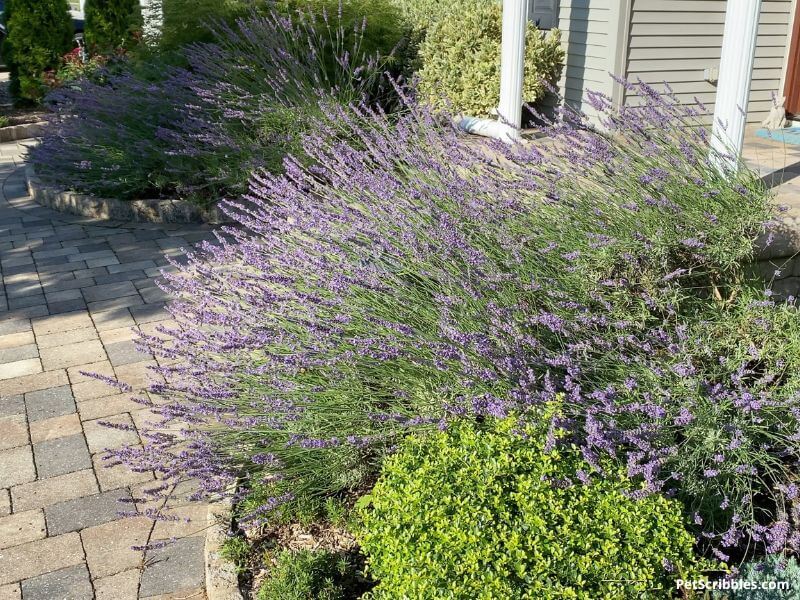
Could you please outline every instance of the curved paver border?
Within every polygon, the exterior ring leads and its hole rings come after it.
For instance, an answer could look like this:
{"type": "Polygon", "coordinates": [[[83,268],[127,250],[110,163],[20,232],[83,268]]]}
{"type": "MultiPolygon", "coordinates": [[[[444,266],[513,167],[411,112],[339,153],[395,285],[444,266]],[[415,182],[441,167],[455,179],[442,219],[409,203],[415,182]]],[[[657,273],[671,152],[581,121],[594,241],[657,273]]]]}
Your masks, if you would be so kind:
{"type": "Polygon", "coordinates": [[[205,570],[206,594],[209,600],[242,600],[242,595],[238,583],[238,577],[235,566],[221,556],[221,549],[228,536],[231,520],[231,505],[230,500],[210,504],[208,510],[206,538],[205,545],[205,570]]]}
{"type": "Polygon", "coordinates": [[[0,143],[12,142],[39,137],[42,133],[46,122],[40,120],[39,122],[22,124],[0,128],[0,143]]]}
{"type": "Polygon", "coordinates": [[[122,201],[117,199],[100,198],[54,187],[44,183],[29,165],[26,169],[28,192],[35,202],[57,211],[100,220],[107,220],[164,224],[183,224],[200,223],[219,224],[229,221],[216,207],[209,209],[203,209],[193,204],[181,200],[159,199],[122,201]]]}

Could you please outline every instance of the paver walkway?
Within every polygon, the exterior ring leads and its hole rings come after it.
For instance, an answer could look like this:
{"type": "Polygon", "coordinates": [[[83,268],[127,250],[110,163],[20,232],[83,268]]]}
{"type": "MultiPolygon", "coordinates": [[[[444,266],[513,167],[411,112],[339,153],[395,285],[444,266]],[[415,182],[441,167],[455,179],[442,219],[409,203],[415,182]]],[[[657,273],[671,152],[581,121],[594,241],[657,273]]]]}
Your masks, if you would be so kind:
{"type": "Polygon", "coordinates": [[[34,204],[27,196],[20,144],[0,145],[0,373],[0,600],[204,598],[203,548],[206,507],[193,505],[176,506],[171,511],[185,520],[154,523],[142,517],[120,519],[118,513],[132,508],[118,499],[140,498],[140,488],[152,486],[150,473],[133,473],[122,467],[104,468],[101,459],[104,449],[140,442],[136,432],[101,427],[98,420],[139,425],[149,417],[129,396],[79,374],[83,370],[113,375],[139,389],[144,385],[147,366],[154,363],[152,357],[138,353],[132,345],[132,327],[151,332],[170,317],[163,309],[163,293],[153,284],[165,257],[209,235],[208,229],[130,224],[107,224],[55,212],[34,204]],[[132,546],[175,537],[177,543],[146,553],[131,550],[132,546]]]}
{"type": "Polygon", "coordinates": [[[776,202],[787,207],[784,220],[794,222],[800,219],[800,146],[786,144],[782,142],[756,136],[754,132],[758,127],[751,126],[746,131],[743,149],[743,158],[748,165],[759,173],[776,193],[776,202]]]}

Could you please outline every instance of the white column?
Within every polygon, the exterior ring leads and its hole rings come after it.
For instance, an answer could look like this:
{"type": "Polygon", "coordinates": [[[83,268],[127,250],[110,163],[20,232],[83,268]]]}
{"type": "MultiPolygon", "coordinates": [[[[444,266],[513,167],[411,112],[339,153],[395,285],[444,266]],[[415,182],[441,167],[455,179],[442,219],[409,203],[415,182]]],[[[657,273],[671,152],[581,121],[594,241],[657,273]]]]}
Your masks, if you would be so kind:
{"type": "Polygon", "coordinates": [[[501,120],[516,128],[521,127],[522,103],[522,95],[524,71],[525,37],[527,22],[527,0],[503,0],[500,99],[498,111],[501,120]]]}
{"type": "MultiPolygon", "coordinates": [[[[757,33],[761,4],[761,0],[728,0],[727,5],[714,115],[712,148],[721,153],[734,153],[737,158],[741,154],[757,37],[757,33]]],[[[735,159],[726,161],[728,167],[734,167],[736,163],[735,159]]]]}

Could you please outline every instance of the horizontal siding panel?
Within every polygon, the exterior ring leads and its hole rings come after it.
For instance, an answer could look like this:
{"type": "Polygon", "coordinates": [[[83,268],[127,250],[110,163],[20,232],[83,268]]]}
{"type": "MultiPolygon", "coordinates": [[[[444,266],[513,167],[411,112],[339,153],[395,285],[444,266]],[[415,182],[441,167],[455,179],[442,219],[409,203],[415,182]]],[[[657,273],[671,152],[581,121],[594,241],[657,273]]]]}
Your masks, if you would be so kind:
{"type": "MultiPolygon", "coordinates": [[[[629,54],[630,60],[654,59],[673,60],[678,60],[694,58],[713,59],[718,61],[721,56],[721,47],[690,48],[674,47],[672,48],[631,48],[629,54]]],[[[759,45],[756,49],[756,58],[761,58],[778,57],[782,59],[785,54],[785,47],[781,46],[763,46],[759,45]]]]}
{"type": "MultiPolygon", "coordinates": [[[[747,123],[757,123],[763,120],[771,110],[773,106],[772,101],[761,101],[757,102],[750,102],[748,108],[747,123]]],[[[706,105],[706,112],[698,116],[697,119],[701,124],[708,125],[712,123],[714,107],[713,103],[706,105]]],[[[641,104],[635,103],[635,99],[631,99],[629,106],[637,106],[641,104]]]]}
{"type": "MultiPolygon", "coordinates": [[[[726,8],[726,4],[725,0],[633,0],[633,11],[643,11],[712,12],[725,12],[726,8]]],[[[789,13],[791,10],[791,0],[772,0],[762,2],[762,13],[789,13]]]]}
{"type": "MultiPolygon", "coordinates": [[[[698,101],[707,106],[714,104],[716,97],[716,91],[709,91],[709,92],[694,94],[684,94],[676,93],[675,96],[681,104],[690,105],[694,104],[698,101]]],[[[760,102],[772,102],[774,90],[752,90],[749,97],[751,103],[760,102]]],[[[632,101],[640,96],[635,94],[631,94],[627,97],[632,101]]]]}
{"type": "MultiPolygon", "coordinates": [[[[636,36],[631,38],[630,43],[630,48],[670,48],[674,47],[683,48],[714,47],[721,47],[722,36],[687,36],[683,35],[681,36],[636,36]]],[[[758,47],[776,47],[785,48],[787,39],[786,35],[762,35],[758,37],[758,47]]]]}
{"type": "Polygon", "coordinates": [[[588,45],[575,43],[569,45],[569,52],[579,56],[584,56],[606,60],[607,62],[609,53],[607,47],[604,45],[588,45]]]}
{"type": "Polygon", "coordinates": [[[566,50],[571,40],[573,44],[599,46],[605,48],[607,52],[610,52],[609,47],[609,39],[607,33],[588,33],[576,32],[572,34],[568,31],[562,31],[562,44],[566,50]]]}
{"type": "MultiPolygon", "coordinates": [[[[666,35],[703,35],[722,36],[723,30],[723,24],[691,24],[693,23],[679,24],[632,23],[630,33],[633,36],[666,35]]],[[[760,35],[787,35],[787,24],[761,24],[758,31],[760,35]]]]}
{"type": "MultiPolygon", "coordinates": [[[[710,66],[709,59],[694,59],[672,60],[668,59],[660,60],[628,60],[628,72],[650,71],[657,72],[661,71],[686,70],[702,70],[710,66]]],[[[761,57],[754,60],[754,69],[781,69],[783,65],[783,57],[761,57]]]]}
{"type": "MultiPolygon", "coordinates": [[[[664,71],[630,70],[628,76],[633,82],[639,78],[648,83],[666,81],[671,83],[703,81],[703,69],[692,70],[670,71],[664,71]]],[[[783,71],[780,67],[776,69],[759,69],[754,72],[753,80],[779,80],[783,71]]]]}
{"type": "MultiPolygon", "coordinates": [[[[670,87],[677,95],[684,95],[691,99],[695,95],[699,95],[705,93],[716,93],[716,86],[701,79],[699,80],[678,82],[674,81],[669,82],[670,87]]],[[[775,80],[771,78],[769,79],[757,79],[751,82],[751,91],[764,91],[771,92],[775,90],[775,80]]],[[[657,89],[662,90],[664,81],[662,80],[651,80],[645,81],[657,89]]],[[[632,79],[633,83],[636,80],[632,79]]]]}
{"type": "MultiPolygon", "coordinates": [[[[669,12],[639,11],[633,13],[631,20],[632,24],[641,23],[674,24],[724,24],[725,18],[725,12],[669,12]]],[[[789,21],[789,17],[788,12],[784,13],[761,13],[759,24],[780,24],[787,25],[789,21]]]]}
{"type": "MultiPolygon", "coordinates": [[[[561,0],[558,4],[560,10],[567,8],[587,8],[605,10],[610,10],[612,0],[561,0]]],[[[618,0],[613,0],[614,2],[618,2],[618,0]]]]}
{"type": "MultiPolygon", "coordinates": [[[[569,77],[568,76],[562,85],[565,89],[578,90],[606,91],[611,85],[606,81],[589,81],[585,79],[569,77]]],[[[607,75],[605,79],[609,79],[607,75]]]]}
{"type": "Polygon", "coordinates": [[[576,21],[598,21],[606,23],[609,21],[610,10],[605,9],[598,9],[594,7],[590,9],[586,8],[575,8],[575,7],[567,9],[561,7],[558,14],[560,19],[576,21]]]}
{"type": "Polygon", "coordinates": [[[559,28],[573,33],[585,32],[601,34],[608,34],[609,30],[609,25],[608,21],[597,21],[575,20],[560,18],[559,21],[559,28]]]}

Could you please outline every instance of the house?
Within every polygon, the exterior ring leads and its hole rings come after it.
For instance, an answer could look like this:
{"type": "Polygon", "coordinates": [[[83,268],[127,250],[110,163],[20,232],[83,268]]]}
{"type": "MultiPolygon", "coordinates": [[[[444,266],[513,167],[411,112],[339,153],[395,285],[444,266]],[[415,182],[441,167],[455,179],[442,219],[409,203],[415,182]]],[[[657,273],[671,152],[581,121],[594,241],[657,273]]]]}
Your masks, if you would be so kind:
{"type": "MultiPolygon", "coordinates": [[[[529,17],[538,21],[543,29],[555,24],[561,31],[566,54],[564,71],[560,85],[566,103],[591,115],[592,111],[586,102],[588,90],[600,91],[612,97],[615,103],[635,103],[636,98],[626,98],[624,88],[608,76],[612,73],[657,86],[667,82],[682,102],[693,103],[695,98],[707,105],[705,120],[712,122],[727,0],[529,0],[529,17]]],[[[760,122],[773,107],[773,95],[786,98],[787,112],[800,115],[800,24],[798,0],[764,0],[761,5],[757,44],[747,115],[748,122],[760,122]]]]}

